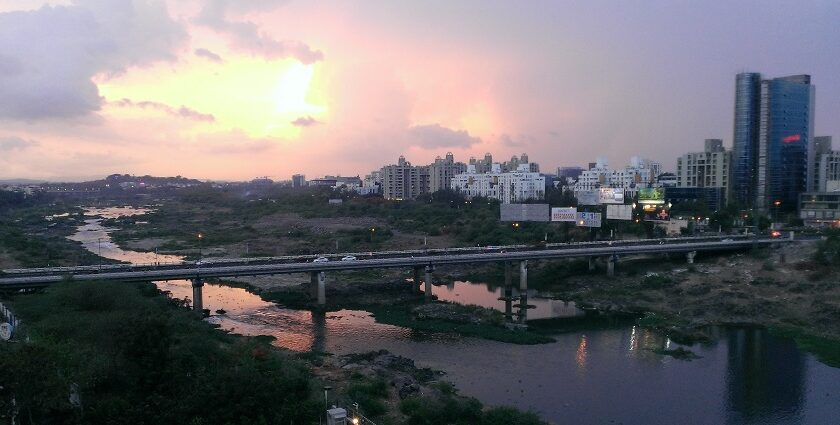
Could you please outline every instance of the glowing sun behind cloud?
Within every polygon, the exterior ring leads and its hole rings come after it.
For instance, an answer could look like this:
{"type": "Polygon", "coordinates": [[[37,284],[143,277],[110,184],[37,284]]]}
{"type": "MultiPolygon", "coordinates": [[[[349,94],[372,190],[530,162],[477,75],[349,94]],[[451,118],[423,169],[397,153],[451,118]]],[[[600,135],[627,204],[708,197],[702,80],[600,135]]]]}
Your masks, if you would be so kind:
{"type": "Polygon", "coordinates": [[[162,65],[140,72],[128,73],[115,78],[100,77],[97,82],[101,93],[110,103],[103,113],[116,118],[135,120],[161,113],[150,109],[117,107],[113,106],[122,99],[129,99],[134,102],[155,102],[176,109],[183,107],[215,117],[213,122],[182,122],[181,136],[196,138],[209,132],[241,131],[251,137],[273,137],[291,141],[300,135],[301,128],[291,123],[303,116],[319,119],[326,111],[317,87],[316,65],[305,65],[293,59],[270,61],[252,58],[233,58],[221,65],[208,66],[198,63],[184,63],[174,72],[170,67],[162,65]]]}
{"type": "Polygon", "coordinates": [[[281,76],[275,91],[275,97],[277,106],[276,111],[281,114],[291,114],[295,115],[308,114],[315,114],[322,113],[325,108],[308,103],[307,99],[314,70],[312,65],[306,65],[299,63],[295,63],[285,70],[281,76]]]}

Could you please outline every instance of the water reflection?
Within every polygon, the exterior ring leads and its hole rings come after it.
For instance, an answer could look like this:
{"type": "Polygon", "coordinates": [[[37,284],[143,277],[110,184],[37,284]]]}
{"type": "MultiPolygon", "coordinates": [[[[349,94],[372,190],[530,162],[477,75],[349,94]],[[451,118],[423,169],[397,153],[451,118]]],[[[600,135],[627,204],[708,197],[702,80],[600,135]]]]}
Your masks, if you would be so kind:
{"type": "Polygon", "coordinates": [[[85,224],[78,227],[76,232],[67,238],[82,243],[83,247],[89,251],[102,257],[134,264],[177,263],[182,262],[184,257],[175,255],[165,255],[154,252],[141,252],[122,249],[113,242],[109,233],[111,230],[101,225],[102,219],[136,216],[142,215],[152,211],[146,208],[124,207],[118,207],[96,208],[85,208],[85,216],[97,217],[84,220],[85,224]]]}
{"type": "Polygon", "coordinates": [[[517,319],[539,319],[582,316],[586,314],[572,302],[541,297],[539,291],[532,289],[521,291],[512,285],[507,287],[503,286],[493,287],[488,284],[465,281],[454,281],[445,285],[433,286],[432,291],[439,300],[465,304],[477,305],[502,311],[512,320],[517,319]],[[519,310],[514,314],[512,302],[517,302],[519,310]]]}
{"type": "Polygon", "coordinates": [[[742,329],[728,333],[728,356],[726,380],[727,388],[727,402],[729,409],[728,423],[737,424],[748,422],[761,422],[768,417],[784,417],[792,422],[799,422],[805,393],[804,386],[806,371],[805,358],[793,340],[776,338],[765,330],[755,329],[742,329]]]}

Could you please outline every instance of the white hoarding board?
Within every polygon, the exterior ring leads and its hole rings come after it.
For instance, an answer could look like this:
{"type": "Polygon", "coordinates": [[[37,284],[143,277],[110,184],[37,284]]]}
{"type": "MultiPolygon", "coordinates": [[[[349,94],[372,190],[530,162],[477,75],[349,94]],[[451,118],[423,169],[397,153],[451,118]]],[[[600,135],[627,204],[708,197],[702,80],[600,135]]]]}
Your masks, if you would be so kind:
{"type": "Polygon", "coordinates": [[[632,220],[633,209],[631,205],[607,205],[606,218],[609,220],[632,220]]]}
{"type": "Polygon", "coordinates": [[[576,197],[579,205],[599,205],[599,198],[600,194],[598,190],[583,190],[575,192],[576,197]]]}
{"type": "Polygon", "coordinates": [[[577,225],[580,227],[601,227],[601,213],[595,212],[577,212],[577,225]]]}
{"type": "Polygon", "coordinates": [[[604,204],[624,204],[624,190],[621,188],[602,188],[598,190],[599,198],[599,203],[604,204]]]}
{"type": "Polygon", "coordinates": [[[577,208],[573,207],[567,207],[565,208],[551,208],[551,222],[577,222],[577,208]]]}

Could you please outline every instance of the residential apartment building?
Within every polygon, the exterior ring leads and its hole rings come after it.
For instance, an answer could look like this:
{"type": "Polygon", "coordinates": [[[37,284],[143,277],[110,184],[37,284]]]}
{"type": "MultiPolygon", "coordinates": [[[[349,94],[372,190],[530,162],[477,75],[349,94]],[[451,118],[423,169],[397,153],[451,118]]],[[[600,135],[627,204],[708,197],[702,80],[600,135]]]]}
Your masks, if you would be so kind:
{"type": "Polygon", "coordinates": [[[445,158],[437,157],[434,162],[428,167],[429,173],[429,191],[434,192],[450,188],[450,183],[453,176],[466,172],[467,168],[466,164],[459,162],[455,162],[453,154],[450,152],[446,154],[445,158]]]}
{"type": "Polygon", "coordinates": [[[827,181],[832,180],[838,180],[838,169],[837,162],[840,157],[840,152],[832,152],[832,138],[829,136],[814,137],[814,151],[813,160],[809,165],[810,172],[813,177],[812,187],[809,188],[809,192],[822,192],[826,191],[827,181]]]}
{"type": "Polygon", "coordinates": [[[656,181],[656,177],[661,174],[661,164],[638,157],[633,157],[628,165],[622,169],[610,169],[605,158],[599,158],[589,169],[582,172],[573,188],[575,192],[603,188],[623,188],[630,196],[634,196],[639,188],[651,187],[656,181]]]}
{"type": "Polygon", "coordinates": [[[402,200],[414,199],[421,194],[429,192],[429,166],[414,166],[402,156],[400,156],[397,164],[385,166],[381,169],[382,181],[382,194],[385,199],[402,200]]]}
{"type": "Polygon", "coordinates": [[[485,197],[498,200],[506,204],[524,202],[528,200],[540,200],[545,198],[546,181],[545,177],[535,172],[530,172],[530,164],[520,164],[519,169],[511,172],[502,172],[500,164],[493,164],[491,171],[486,173],[478,173],[474,165],[469,165],[466,173],[455,175],[451,180],[451,189],[460,192],[468,198],[479,197],[485,197]]]}
{"type": "Polygon", "coordinates": [[[704,152],[687,153],[677,159],[677,187],[696,187],[700,188],[711,187],[728,188],[729,184],[731,154],[724,149],[722,139],[706,139],[704,152]]]}

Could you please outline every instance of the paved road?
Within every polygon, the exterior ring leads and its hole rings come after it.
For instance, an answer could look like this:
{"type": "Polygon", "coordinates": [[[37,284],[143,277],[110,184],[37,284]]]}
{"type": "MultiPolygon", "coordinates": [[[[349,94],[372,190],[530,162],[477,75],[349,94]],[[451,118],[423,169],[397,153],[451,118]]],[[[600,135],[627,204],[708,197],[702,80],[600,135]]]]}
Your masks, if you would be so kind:
{"type": "Polygon", "coordinates": [[[77,280],[106,280],[139,281],[188,279],[200,277],[210,278],[351,270],[387,268],[406,268],[433,265],[445,265],[547,259],[659,253],[684,253],[694,251],[720,251],[744,249],[754,245],[764,246],[791,242],[786,239],[763,239],[727,238],[714,240],[666,241],[625,244],[621,243],[602,243],[595,245],[564,245],[560,247],[534,247],[527,249],[506,250],[502,247],[492,248],[487,252],[452,253],[440,255],[417,255],[383,256],[346,261],[311,262],[311,260],[262,264],[225,263],[213,264],[184,264],[158,268],[130,269],[126,271],[103,270],[99,272],[84,270],[60,273],[24,275],[14,274],[0,277],[0,288],[20,288],[46,286],[70,278],[77,280]]]}

